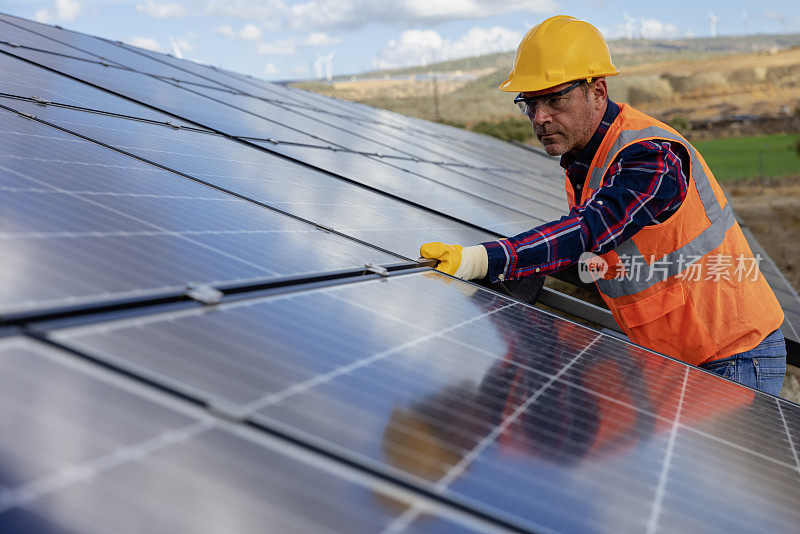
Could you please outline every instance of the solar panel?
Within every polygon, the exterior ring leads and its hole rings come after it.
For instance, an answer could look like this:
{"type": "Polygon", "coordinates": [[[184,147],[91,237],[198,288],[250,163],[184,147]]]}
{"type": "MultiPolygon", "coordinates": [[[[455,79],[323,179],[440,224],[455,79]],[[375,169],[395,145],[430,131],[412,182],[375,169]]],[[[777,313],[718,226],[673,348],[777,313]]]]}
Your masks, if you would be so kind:
{"type": "MultiPolygon", "coordinates": [[[[45,107],[29,102],[10,102],[17,109],[40,117],[54,124],[169,168],[272,207],[409,257],[417,257],[420,239],[431,241],[445,239],[457,242],[478,242],[492,239],[494,235],[480,231],[413,206],[397,202],[385,196],[221,137],[109,117],[51,106],[45,107]]],[[[86,92],[86,99],[91,101],[92,93],[86,92]]]]}
{"type": "MultiPolygon", "coordinates": [[[[457,179],[463,183],[453,184],[437,182],[425,175],[412,174],[365,155],[309,148],[314,146],[330,148],[329,140],[315,134],[306,134],[244,111],[205,100],[191,92],[187,95],[173,85],[124,70],[116,70],[114,77],[108,77],[99,64],[55,56],[50,54],[21,51],[19,55],[43,65],[59,69],[143,102],[154,102],[159,108],[199,124],[240,137],[269,137],[273,142],[256,142],[270,150],[294,157],[323,169],[355,179],[361,183],[404,197],[433,209],[445,207],[442,211],[454,217],[467,220],[471,213],[478,214],[473,223],[503,235],[513,235],[549,220],[557,211],[544,204],[512,195],[501,190],[489,188],[481,182],[454,174],[448,176],[450,181],[457,179]],[[504,202],[523,203],[518,209],[507,208],[504,202]],[[499,216],[503,222],[495,222],[499,216]]],[[[363,137],[358,140],[363,145],[351,144],[350,150],[374,150],[363,137]]],[[[306,125],[307,130],[313,130],[312,126],[306,125]]]]}
{"type": "Polygon", "coordinates": [[[790,529],[800,515],[793,498],[800,485],[794,435],[787,434],[800,418],[799,406],[739,386],[699,370],[437,274],[426,273],[231,303],[210,314],[192,310],[55,331],[49,337],[67,346],[253,420],[350,455],[366,465],[401,474],[422,485],[501,517],[522,529],[568,531],[672,530],[746,528],[790,529]],[[719,485],[725,476],[735,478],[737,484],[719,485]],[[697,477],[695,468],[710,476],[697,477]],[[702,510],[695,504],[702,495],[702,510]]]}
{"type": "MultiPolygon", "coordinates": [[[[287,144],[278,146],[273,149],[314,166],[351,179],[375,189],[387,192],[428,208],[471,223],[501,235],[512,235],[543,223],[546,219],[535,214],[512,209],[498,203],[488,202],[480,196],[438,184],[420,176],[406,172],[365,155],[348,152],[341,152],[287,144]]],[[[258,142],[256,144],[270,148],[266,143],[258,142]]]]}
{"type": "Polygon", "coordinates": [[[3,31],[4,41],[9,41],[21,46],[68,55],[94,61],[98,61],[140,71],[145,70],[152,75],[171,79],[180,73],[182,79],[190,83],[219,85],[188,73],[183,73],[160,62],[150,60],[143,56],[104,39],[69,31],[30,21],[0,14],[0,27],[3,31]]]}
{"type": "MultiPolygon", "coordinates": [[[[414,266],[419,243],[434,240],[474,243],[526,230],[565,211],[562,172],[554,158],[479,135],[274,84],[0,14],[0,204],[3,288],[0,292],[0,357],[7,372],[0,378],[0,430],[15,437],[0,444],[0,531],[106,531],[129,525],[133,531],[540,532],[792,530],[798,519],[800,407],[742,386],[467,283],[414,266]],[[179,303],[190,281],[225,290],[213,299],[179,303]]],[[[793,321],[793,291],[776,290],[793,321]]],[[[764,274],[784,281],[771,263],[764,274]]]]}
{"type": "Polygon", "coordinates": [[[0,236],[5,253],[0,261],[0,270],[8,282],[0,290],[0,310],[5,313],[184,287],[190,282],[204,283],[272,277],[356,267],[369,263],[396,263],[400,258],[322,231],[315,227],[292,219],[22,117],[0,110],[0,128],[4,141],[0,148],[0,177],[3,230],[0,236]]]}
{"type": "MultiPolygon", "coordinates": [[[[0,392],[4,407],[0,424],[6,438],[0,447],[0,530],[7,532],[97,532],[118,531],[121,524],[126,531],[217,532],[306,532],[323,530],[343,533],[380,531],[401,516],[405,493],[366,478],[351,476],[333,466],[248,430],[225,423],[163,395],[159,396],[46,346],[17,336],[0,341],[0,360],[3,364],[0,392]]],[[[417,521],[423,532],[438,529],[477,531],[480,522],[459,522],[446,510],[430,502],[431,516],[417,521]]]]}

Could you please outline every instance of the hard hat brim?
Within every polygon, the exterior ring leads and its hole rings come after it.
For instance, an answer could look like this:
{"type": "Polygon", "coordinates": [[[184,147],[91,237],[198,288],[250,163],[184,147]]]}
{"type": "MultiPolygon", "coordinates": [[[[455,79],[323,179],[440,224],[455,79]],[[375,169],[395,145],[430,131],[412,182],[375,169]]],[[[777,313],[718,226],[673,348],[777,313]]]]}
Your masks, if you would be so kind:
{"type": "MultiPolygon", "coordinates": [[[[553,81],[546,81],[539,77],[531,77],[509,76],[498,88],[502,91],[515,93],[539,91],[574,81],[575,79],[569,79],[553,81]]],[[[592,73],[590,77],[582,78],[577,79],[584,79],[606,77],[614,76],[619,74],[619,70],[602,71],[597,73],[592,73]]]]}

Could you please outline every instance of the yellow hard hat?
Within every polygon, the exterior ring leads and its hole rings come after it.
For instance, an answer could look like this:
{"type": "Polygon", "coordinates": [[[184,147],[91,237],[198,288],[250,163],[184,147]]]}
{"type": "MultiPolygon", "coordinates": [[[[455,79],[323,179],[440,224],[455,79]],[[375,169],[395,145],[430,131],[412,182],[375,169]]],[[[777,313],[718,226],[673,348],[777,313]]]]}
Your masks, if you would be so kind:
{"type": "Polygon", "coordinates": [[[506,81],[499,86],[500,90],[511,92],[530,92],[542,90],[575,80],[617,75],[618,71],[611,61],[609,48],[600,32],[590,24],[567,15],[558,15],[547,19],[528,31],[518,47],[515,57],[513,67],[506,81]]]}

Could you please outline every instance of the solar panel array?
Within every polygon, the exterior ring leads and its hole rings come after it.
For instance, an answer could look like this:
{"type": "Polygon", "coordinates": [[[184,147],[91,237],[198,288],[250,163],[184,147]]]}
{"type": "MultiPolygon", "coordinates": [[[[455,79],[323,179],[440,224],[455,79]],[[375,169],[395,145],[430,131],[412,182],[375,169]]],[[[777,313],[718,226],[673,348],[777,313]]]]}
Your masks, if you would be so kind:
{"type": "Polygon", "coordinates": [[[793,530],[798,521],[800,407],[731,382],[474,285],[439,274],[414,262],[421,241],[475,243],[522,231],[565,212],[557,165],[542,154],[462,131],[269,83],[2,14],[0,21],[0,239],[2,246],[0,373],[0,532],[198,532],[346,532],[735,531],[793,530]]]}

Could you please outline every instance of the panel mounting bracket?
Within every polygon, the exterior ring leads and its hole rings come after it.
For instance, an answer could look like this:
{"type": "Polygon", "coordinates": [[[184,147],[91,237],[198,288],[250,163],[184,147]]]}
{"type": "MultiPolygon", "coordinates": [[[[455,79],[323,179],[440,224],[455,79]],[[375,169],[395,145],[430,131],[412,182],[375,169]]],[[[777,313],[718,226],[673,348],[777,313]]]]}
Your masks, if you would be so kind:
{"type": "Polygon", "coordinates": [[[379,275],[383,277],[389,277],[389,271],[385,268],[368,262],[365,266],[365,271],[374,273],[379,275]]]}
{"type": "Polygon", "coordinates": [[[219,303],[223,299],[224,293],[209,285],[191,283],[187,285],[186,296],[191,299],[207,305],[214,305],[219,303]]]}

